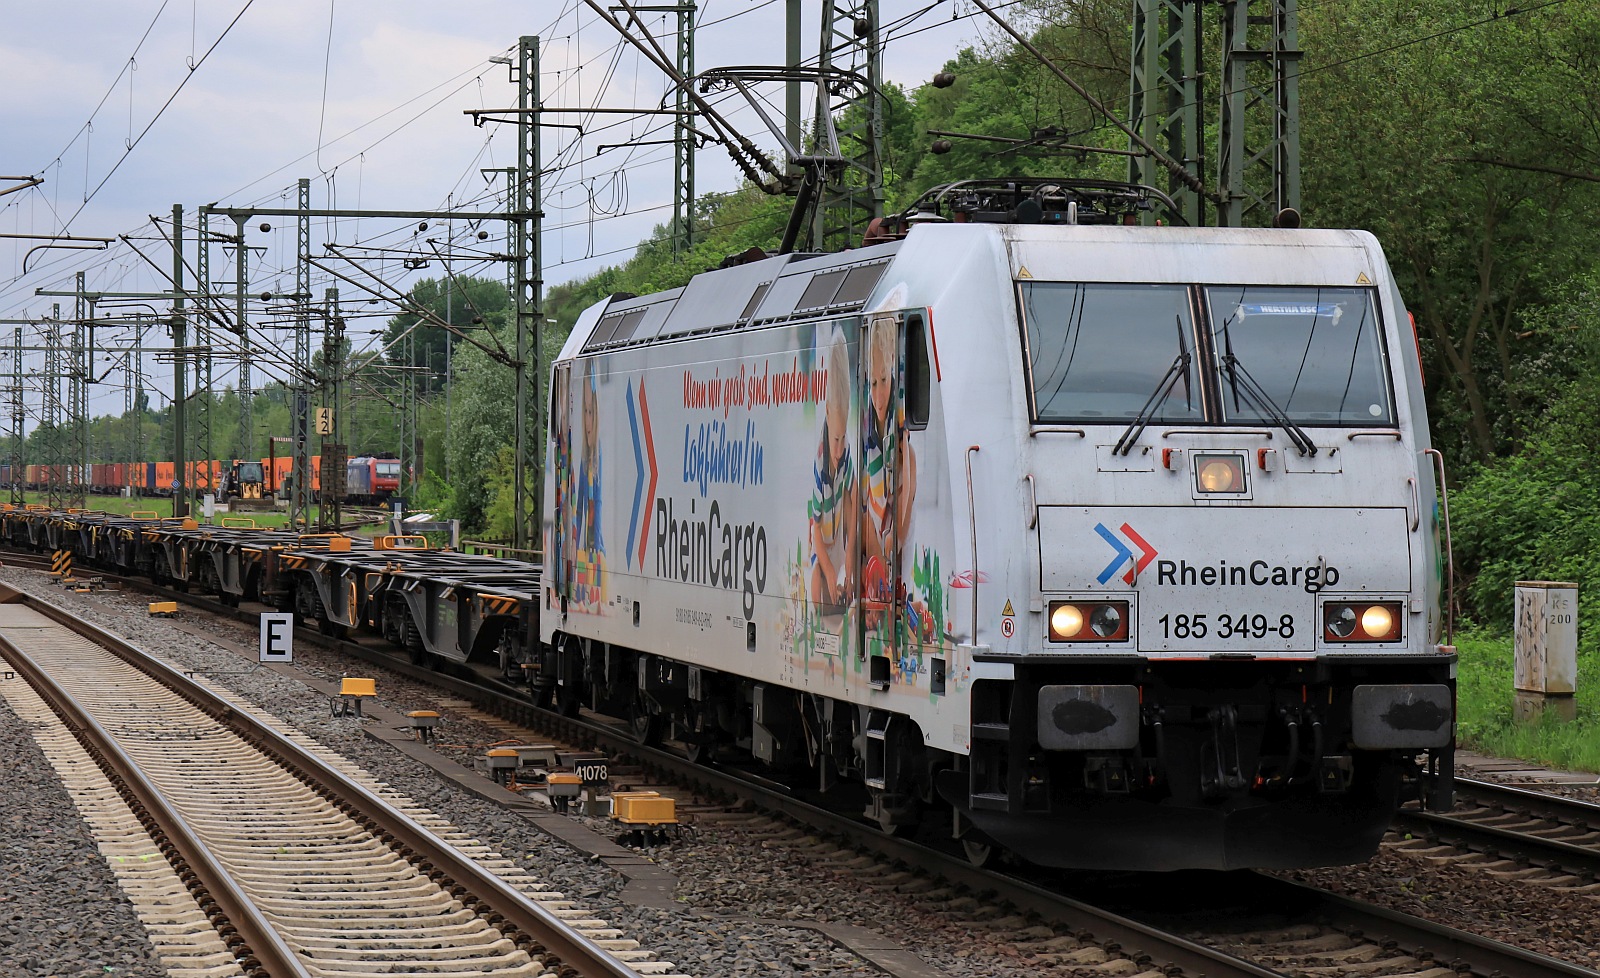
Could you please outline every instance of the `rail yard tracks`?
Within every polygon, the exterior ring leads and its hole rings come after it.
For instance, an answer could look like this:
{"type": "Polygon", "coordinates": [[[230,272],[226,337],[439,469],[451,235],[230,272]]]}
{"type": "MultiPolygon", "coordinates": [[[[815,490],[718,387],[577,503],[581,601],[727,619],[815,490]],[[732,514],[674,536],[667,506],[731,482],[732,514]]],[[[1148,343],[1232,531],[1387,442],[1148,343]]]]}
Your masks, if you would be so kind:
{"type": "MultiPolygon", "coordinates": [[[[143,880],[154,940],[179,974],[202,970],[261,978],[302,978],[363,973],[533,976],[551,974],[613,978],[672,970],[523,871],[437,817],[364,780],[351,766],[253,715],[249,708],[190,680],[111,634],[9,588],[0,587],[0,652],[38,696],[34,722],[44,725],[46,704],[82,746],[64,765],[81,769],[91,760],[117,797],[100,792],[92,805],[113,850],[124,853],[143,880]]],[[[54,748],[72,753],[72,745],[58,735],[54,748]]]]}

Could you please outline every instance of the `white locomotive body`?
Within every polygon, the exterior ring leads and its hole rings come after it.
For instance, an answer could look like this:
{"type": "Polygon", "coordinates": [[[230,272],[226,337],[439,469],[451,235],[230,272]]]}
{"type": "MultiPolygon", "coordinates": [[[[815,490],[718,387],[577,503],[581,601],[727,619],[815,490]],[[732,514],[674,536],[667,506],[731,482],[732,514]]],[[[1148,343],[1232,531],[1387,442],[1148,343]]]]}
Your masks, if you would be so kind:
{"type": "Polygon", "coordinates": [[[915,227],[904,238],[836,255],[777,255],[698,275],[683,289],[642,297],[615,296],[583,314],[553,370],[540,638],[556,703],[629,715],[641,739],[670,734],[696,751],[741,747],[793,779],[865,793],[868,814],[895,828],[939,808],[977,856],[998,844],[1046,866],[1154,868],[1317,865],[1366,859],[1403,796],[1449,805],[1455,663],[1439,610],[1438,514],[1414,338],[1378,243],[1364,232],[945,222],[915,227]]]}

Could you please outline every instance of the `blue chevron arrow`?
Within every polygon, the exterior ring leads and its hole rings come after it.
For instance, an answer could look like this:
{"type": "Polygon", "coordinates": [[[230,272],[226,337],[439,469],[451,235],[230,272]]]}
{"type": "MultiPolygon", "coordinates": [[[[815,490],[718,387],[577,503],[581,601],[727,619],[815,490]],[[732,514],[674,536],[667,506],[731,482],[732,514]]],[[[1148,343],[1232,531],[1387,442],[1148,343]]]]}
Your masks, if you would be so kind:
{"type": "Polygon", "coordinates": [[[630,568],[639,522],[640,502],[644,485],[645,467],[641,450],[639,429],[634,404],[634,397],[630,380],[626,389],[625,400],[631,432],[634,458],[636,465],[636,479],[627,545],[626,560],[630,568]]]}
{"type": "Polygon", "coordinates": [[[1105,585],[1120,567],[1127,561],[1132,559],[1132,552],[1124,543],[1102,524],[1096,524],[1095,531],[1116,551],[1116,555],[1097,578],[1100,584],[1105,585]]]}

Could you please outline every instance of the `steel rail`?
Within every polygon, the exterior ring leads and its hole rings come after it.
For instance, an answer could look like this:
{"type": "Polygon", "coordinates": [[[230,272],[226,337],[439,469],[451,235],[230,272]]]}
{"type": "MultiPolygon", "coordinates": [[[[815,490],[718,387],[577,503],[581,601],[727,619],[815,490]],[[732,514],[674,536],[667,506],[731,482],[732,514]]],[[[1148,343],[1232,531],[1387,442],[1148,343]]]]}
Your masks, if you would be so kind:
{"type": "Polygon", "coordinates": [[[1258,876],[1265,893],[1271,895],[1275,889],[1284,904],[1314,902],[1319,915],[1333,925],[1371,936],[1380,929],[1383,936],[1405,945],[1447,952],[1453,959],[1450,964],[1458,973],[1466,970],[1475,975],[1509,978],[1596,978],[1598,972],[1545,955],[1519,948],[1394,910],[1365,903],[1304,884],[1272,877],[1258,876]]]}
{"type": "MultiPolygon", "coordinates": [[[[98,644],[139,668],[293,772],[372,832],[407,855],[432,880],[535,954],[548,953],[561,960],[559,972],[588,978],[640,978],[638,973],[532,900],[361,785],[354,783],[247,711],[219,699],[182,675],[179,670],[147,655],[125,639],[33,597],[0,584],[0,600],[18,601],[98,644]]],[[[299,976],[304,972],[284,972],[284,976],[299,976]]]]}
{"type": "MultiPolygon", "coordinates": [[[[533,719],[561,735],[640,763],[685,784],[753,800],[765,808],[789,816],[862,847],[882,852],[887,858],[922,867],[972,892],[992,892],[997,898],[1073,928],[1087,931],[1110,950],[1177,966],[1190,975],[1246,975],[1261,978],[1283,974],[1203,944],[1193,942],[1136,919],[1078,901],[1031,882],[972,866],[962,858],[884,834],[877,828],[850,817],[820,809],[782,789],[688,760],[668,750],[641,747],[621,728],[552,714],[498,693],[480,692],[482,699],[504,703],[504,709],[526,723],[533,719]]],[[[1452,960],[1471,974],[1512,978],[1596,978],[1598,972],[1440,924],[1296,883],[1257,874],[1262,886],[1281,893],[1282,903],[1316,901],[1323,916],[1353,932],[1384,936],[1403,945],[1425,949],[1441,960],[1452,960]]]]}
{"type": "MultiPolygon", "coordinates": [[[[35,661],[1,634],[0,651],[61,719],[108,778],[146,828],[180,878],[186,879],[189,890],[250,978],[313,978],[256,904],[216,860],[185,819],[145,775],[135,760],[117,743],[116,739],[35,661]]],[[[20,603],[40,611],[36,602],[12,588],[0,584],[0,603],[20,603]]]]}
{"type": "MultiPolygon", "coordinates": [[[[1557,820],[1568,822],[1583,821],[1600,831],[1600,805],[1538,791],[1458,776],[1455,780],[1457,796],[1482,803],[1503,805],[1509,808],[1514,805],[1557,820]]],[[[1600,776],[1594,782],[1583,782],[1562,786],[1600,788],[1600,776]]]]}
{"type": "MultiPolygon", "coordinates": [[[[1600,878],[1600,846],[1570,841],[1512,827],[1486,824],[1465,813],[1448,814],[1403,810],[1396,817],[1394,829],[1475,851],[1518,859],[1534,864],[1600,878]]],[[[1458,797],[1503,810],[1509,815],[1596,831],[1600,829],[1600,805],[1470,779],[1456,778],[1458,797]]]]}
{"type": "Polygon", "coordinates": [[[1283,973],[1248,962],[1226,952],[1066,896],[1020,878],[998,874],[972,865],[965,858],[885,834],[880,828],[806,802],[783,787],[740,771],[697,763],[669,749],[641,746],[626,728],[580,718],[568,718],[498,692],[478,688],[475,696],[513,719],[588,748],[598,748],[692,789],[752,801],[767,811],[787,816],[859,847],[881,853],[888,860],[916,866],[972,892],[993,894],[995,898],[1077,931],[1089,933],[1103,948],[1138,961],[1152,961],[1180,968],[1183,974],[1219,978],[1283,978],[1283,973]]]}

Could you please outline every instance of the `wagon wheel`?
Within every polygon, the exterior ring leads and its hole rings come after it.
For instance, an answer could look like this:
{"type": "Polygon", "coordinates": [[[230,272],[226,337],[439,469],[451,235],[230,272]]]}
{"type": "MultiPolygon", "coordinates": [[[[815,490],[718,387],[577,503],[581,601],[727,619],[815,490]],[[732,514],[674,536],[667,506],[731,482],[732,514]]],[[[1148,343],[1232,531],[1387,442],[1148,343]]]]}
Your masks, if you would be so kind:
{"type": "Polygon", "coordinates": [[[971,865],[978,868],[984,868],[994,863],[1001,852],[1000,848],[976,831],[971,831],[959,840],[966,858],[971,865]]]}
{"type": "Polygon", "coordinates": [[[895,807],[884,802],[885,793],[878,789],[872,789],[873,804],[868,814],[886,835],[894,837],[908,837],[915,834],[918,828],[921,812],[921,803],[914,797],[895,807]]]}
{"type": "Polygon", "coordinates": [[[629,714],[630,732],[636,742],[645,746],[658,746],[662,738],[662,718],[660,714],[651,712],[650,705],[643,695],[636,691],[632,699],[629,714]]]}
{"type": "Polygon", "coordinates": [[[574,718],[578,716],[583,703],[581,684],[573,682],[555,684],[552,695],[554,711],[563,717],[574,718]]]}

